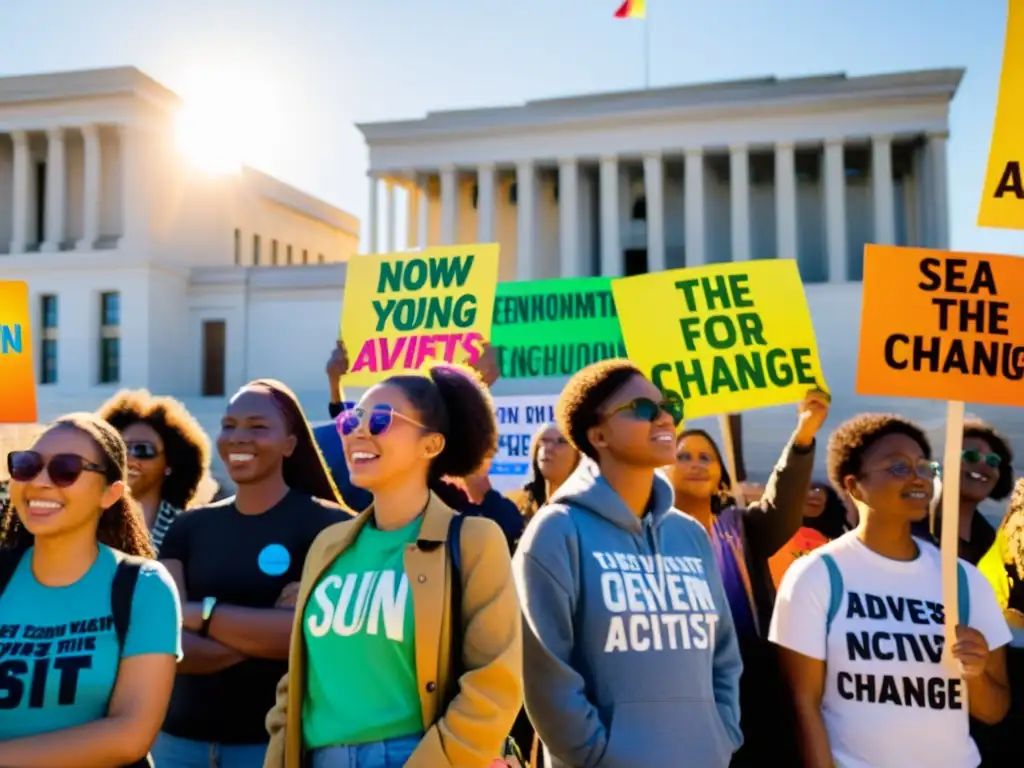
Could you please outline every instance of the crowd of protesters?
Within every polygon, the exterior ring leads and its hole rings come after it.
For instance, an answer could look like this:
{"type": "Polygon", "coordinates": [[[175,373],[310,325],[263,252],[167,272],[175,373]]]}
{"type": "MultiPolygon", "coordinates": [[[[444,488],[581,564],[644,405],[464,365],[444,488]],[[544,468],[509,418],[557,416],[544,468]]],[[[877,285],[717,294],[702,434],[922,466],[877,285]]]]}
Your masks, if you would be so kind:
{"type": "Polygon", "coordinates": [[[575,373],[558,398],[555,421],[538,430],[530,450],[530,476],[518,492],[502,496],[487,481],[499,436],[489,389],[498,376],[493,353],[488,350],[473,369],[441,364],[424,375],[394,376],[346,403],[340,385],[349,363],[341,342],[328,359],[330,424],[314,429],[285,383],[256,379],[231,397],[213,441],[178,401],[139,391],[122,391],[93,414],[64,415],[6,457],[11,484],[0,499],[0,765],[27,768],[154,766],[158,768],[483,768],[497,764],[576,768],[781,766],[872,768],[1016,765],[1024,668],[1024,481],[1015,481],[1012,447],[992,424],[968,422],[960,467],[939,467],[924,430],[895,414],[862,414],[833,428],[826,448],[818,444],[831,404],[826,392],[807,392],[765,487],[755,490],[735,482],[712,435],[682,424],[683,408],[627,360],[600,361],[575,373]],[[943,472],[960,472],[958,602],[955,639],[945,638],[936,516],[943,472]],[[200,492],[215,449],[235,492],[217,501],[200,492]],[[991,527],[978,509],[985,500],[1010,500],[1001,526],[991,527]],[[813,476],[816,453],[826,451],[827,481],[813,476]]]}

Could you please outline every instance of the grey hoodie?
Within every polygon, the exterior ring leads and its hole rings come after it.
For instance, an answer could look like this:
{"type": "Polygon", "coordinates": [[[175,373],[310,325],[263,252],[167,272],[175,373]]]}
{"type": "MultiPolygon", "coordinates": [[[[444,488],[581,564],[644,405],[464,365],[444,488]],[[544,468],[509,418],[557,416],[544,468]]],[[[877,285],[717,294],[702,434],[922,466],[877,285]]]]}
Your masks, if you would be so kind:
{"type": "Polygon", "coordinates": [[[601,476],[596,465],[586,460],[530,523],[514,560],[514,572],[524,612],[524,676],[526,709],[546,749],[550,768],[654,768],[688,764],[698,768],[725,768],[742,741],[738,691],[742,665],[736,633],[708,535],[700,523],[673,508],[673,489],[661,475],[655,475],[651,511],[640,520],[601,476]]]}

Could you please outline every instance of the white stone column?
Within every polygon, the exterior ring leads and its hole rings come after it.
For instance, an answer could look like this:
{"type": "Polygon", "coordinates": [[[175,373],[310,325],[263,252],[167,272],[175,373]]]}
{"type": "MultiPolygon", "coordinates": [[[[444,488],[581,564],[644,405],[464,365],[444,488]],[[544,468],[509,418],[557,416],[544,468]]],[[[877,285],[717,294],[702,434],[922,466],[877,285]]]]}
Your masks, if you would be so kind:
{"type": "Polygon", "coordinates": [[[882,245],[895,245],[895,206],[892,164],[892,137],[887,135],[872,136],[872,186],[874,217],[874,243],[882,245]]]}
{"type": "Polygon", "coordinates": [[[152,185],[148,183],[152,154],[149,146],[154,137],[141,126],[123,124],[118,126],[121,155],[122,188],[121,193],[121,237],[120,244],[144,253],[149,244],[151,222],[150,211],[150,196],[152,185]]]}
{"type": "Polygon", "coordinates": [[[620,229],[619,190],[619,176],[618,159],[614,156],[601,157],[599,175],[601,250],[601,275],[607,277],[617,277],[623,274],[623,264],[620,229]]]}
{"type": "Polygon", "coordinates": [[[746,145],[730,146],[730,191],[731,213],[731,245],[733,261],[745,261],[751,259],[750,177],[749,162],[749,154],[746,145]]]}
{"type": "Polygon", "coordinates": [[[579,242],[579,167],[575,158],[565,158],[559,161],[558,189],[560,277],[578,277],[583,275],[579,242]]]}
{"type": "Polygon", "coordinates": [[[385,192],[385,221],[386,253],[394,253],[397,249],[396,207],[395,194],[395,185],[392,179],[388,178],[384,180],[385,192]]]}
{"type": "Polygon", "coordinates": [[[477,167],[477,242],[482,243],[490,243],[495,241],[495,189],[496,179],[494,166],[490,164],[485,164],[477,167]]]}
{"type": "Polygon", "coordinates": [[[43,252],[58,252],[65,237],[67,186],[65,136],[62,127],[47,131],[46,197],[45,224],[45,239],[40,246],[43,252]]]}
{"type": "Polygon", "coordinates": [[[687,149],[685,155],[684,178],[685,229],[685,266],[699,266],[705,264],[707,260],[706,251],[704,189],[704,155],[702,149],[687,149]]]}
{"type": "Polygon", "coordinates": [[[379,225],[378,202],[378,180],[375,174],[371,173],[368,176],[368,203],[368,237],[367,252],[370,254],[375,254],[379,252],[379,225]]]}
{"type": "Polygon", "coordinates": [[[517,280],[531,280],[535,278],[536,247],[537,243],[536,232],[536,170],[531,160],[517,162],[516,171],[517,209],[517,230],[516,275],[517,280]]]}
{"type": "Polygon", "coordinates": [[[797,259],[799,249],[798,238],[797,183],[795,165],[795,148],[793,143],[783,142],[775,145],[775,203],[776,225],[776,258],[786,258],[797,259]]]}
{"type": "Polygon", "coordinates": [[[428,175],[422,175],[418,180],[418,187],[421,200],[419,211],[418,232],[418,247],[422,249],[427,249],[429,242],[430,191],[431,185],[431,177],[428,175]]]}
{"type": "Polygon", "coordinates": [[[90,124],[81,127],[83,139],[83,235],[76,245],[78,250],[92,250],[100,235],[102,187],[102,153],[99,126],[90,124]]]}
{"type": "Polygon", "coordinates": [[[950,241],[949,230],[949,208],[947,154],[948,133],[933,133],[928,135],[927,140],[928,151],[930,156],[930,170],[932,189],[932,199],[934,207],[934,243],[936,248],[948,249],[950,241]]]}
{"type": "Polygon", "coordinates": [[[455,243],[457,228],[458,180],[458,173],[454,166],[446,166],[441,169],[441,222],[440,245],[451,245],[455,243]]]}
{"type": "Polygon", "coordinates": [[[828,139],[825,144],[825,192],[826,234],[829,282],[834,283],[844,283],[847,279],[847,245],[845,172],[844,159],[844,147],[842,139],[828,139]]]}
{"type": "Polygon", "coordinates": [[[24,253],[27,249],[31,162],[30,157],[27,132],[17,131],[11,134],[13,145],[13,189],[12,212],[12,237],[10,245],[10,254],[24,253]]]}
{"type": "Polygon", "coordinates": [[[414,172],[409,174],[411,181],[406,184],[408,198],[406,216],[406,249],[417,249],[419,242],[419,222],[421,195],[417,174],[414,172]]]}
{"type": "Polygon", "coordinates": [[[643,160],[645,194],[647,237],[647,263],[648,273],[666,270],[665,216],[664,191],[664,168],[660,153],[647,153],[643,160]]]}

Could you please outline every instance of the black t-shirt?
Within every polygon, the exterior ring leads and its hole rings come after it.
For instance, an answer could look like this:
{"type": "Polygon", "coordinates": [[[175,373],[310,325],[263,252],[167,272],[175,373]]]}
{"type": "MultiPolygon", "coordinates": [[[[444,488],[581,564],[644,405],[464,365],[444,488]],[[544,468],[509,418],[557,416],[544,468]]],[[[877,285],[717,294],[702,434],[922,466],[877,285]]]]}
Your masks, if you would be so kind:
{"type": "MultiPolygon", "coordinates": [[[[328,526],[349,518],[343,508],[292,490],[274,507],[259,515],[243,515],[236,509],[233,498],[182,513],[167,533],[160,554],[161,558],[183,562],[186,593],[191,602],[214,596],[219,603],[254,608],[272,608],[286,585],[300,580],[306,554],[316,536],[328,526]]],[[[287,669],[287,660],[250,659],[210,675],[177,675],[163,731],[175,736],[200,741],[230,744],[267,743],[265,717],[275,702],[275,687],[287,669]]]]}

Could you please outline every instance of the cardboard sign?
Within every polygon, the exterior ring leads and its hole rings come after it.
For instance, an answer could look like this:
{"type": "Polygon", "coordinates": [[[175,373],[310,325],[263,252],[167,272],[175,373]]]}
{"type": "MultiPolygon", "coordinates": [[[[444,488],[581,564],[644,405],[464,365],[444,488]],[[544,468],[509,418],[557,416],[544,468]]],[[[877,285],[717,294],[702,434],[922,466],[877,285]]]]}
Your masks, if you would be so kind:
{"type": "Polygon", "coordinates": [[[352,365],[343,382],[352,386],[369,386],[393,375],[420,371],[432,361],[440,361],[475,364],[481,354],[481,344],[490,334],[498,269],[498,244],[445,247],[388,255],[359,255],[348,261],[341,330],[342,337],[352,357],[352,365]]]}
{"type": "Polygon", "coordinates": [[[497,287],[491,342],[496,350],[502,378],[509,379],[570,376],[583,367],[597,361],[627,355],[610,288],[611,278],[593,277],[502,283],[497,287]]]}
{"type": "Polygon", "coordinates": [[[612,288],[629,357],[649,373],[651,380],[666,393],[677,393],[684,399],[686,418],[742,412],[749,409],[798,402],[813,388],[826,389],[818,355],[816,340],[796,262],[789,259],[720,264],[641,275],[612,281],[612,288]]]}
{"type": "Polygon", "coordinates": [[[1024,229],[1024,97],[1024,0],[1009,0],[1007,26],[999,91],[987,169],[978,218],[978,226],[1018,229],[1024,229]]]}
{"type": "Polygon", "coordinates": [[[769,559],[769,568],[776,588],[778,587],[786,571],[797,560],[817,548],[827,543],[829,539],[817,530],[803,525],[792,538],[769,559]]]}
{"type": "Polygon", "coordinates": [[[857,384],[858,394],[938,399],[1008,406],[1024,406],[1024,258],[888,246],[868,245],[865,249],[863,294],[857,384]]]}
{"type": "Polygon", "coordinates": [[[0,282],[0,423],[35,423],[37,419],[36,387],[28,287],[26,282],[0,282]]]}
{"type": "Polygon", "coordinates": [[[520,488],[527,479],[530,466],[530,450],[533,437],[542,427],[554,421],[554,407],[558,395],[527,395],[523,396],[499,396],[493,398],[495,406],[499,432],[498,452],[492,461],[489,472],[492,487],[499,492],[504,493],[520,488]]]}

